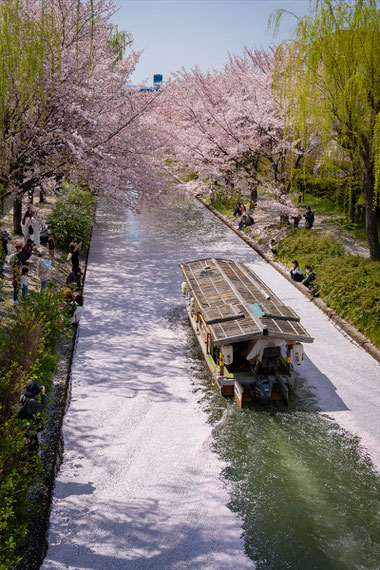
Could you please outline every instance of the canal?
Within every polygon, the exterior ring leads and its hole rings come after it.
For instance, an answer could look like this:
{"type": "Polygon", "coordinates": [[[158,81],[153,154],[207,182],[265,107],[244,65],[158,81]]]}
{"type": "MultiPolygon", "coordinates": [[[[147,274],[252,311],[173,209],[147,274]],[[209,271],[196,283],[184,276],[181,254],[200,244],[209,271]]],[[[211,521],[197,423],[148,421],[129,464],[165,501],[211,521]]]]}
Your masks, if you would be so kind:
{"type": "Polygon", "coordinates": [[[254,251],[200,205],[190,200],[166,197],[149,206],[142,206],[140,214],[100,212],[91,248],[85,292],[86,312],[82,320],[72,374],[72,399],[64,424],[65,456],[56,484],[50,527],[49,548],[43,568],[209,569],[308,569],[325,570],[374,569],[380,567],[379,496],[380,484],[370,459],[376,461],[376,400],[358,392],[357,381],[377,380],[378,366],[367,354],[353,346],[310,302],[310,311],[304,297],[263,262],[254,251]],[[279,404],[240,410],[215,392],[184,313],[178,262],[211,256],[239,259],[248,263],[284,301],[301,314],[301,322],[317,340],[306,348],[306,360],[297,372],[297,386],[288,409],[279,404]],[[342,377],[354,385],[343,398],[342,377]],[[364,401],[353,411],[359,393],[364,401]],[[369,456],[359,443],[367,444],[369,456]]]}

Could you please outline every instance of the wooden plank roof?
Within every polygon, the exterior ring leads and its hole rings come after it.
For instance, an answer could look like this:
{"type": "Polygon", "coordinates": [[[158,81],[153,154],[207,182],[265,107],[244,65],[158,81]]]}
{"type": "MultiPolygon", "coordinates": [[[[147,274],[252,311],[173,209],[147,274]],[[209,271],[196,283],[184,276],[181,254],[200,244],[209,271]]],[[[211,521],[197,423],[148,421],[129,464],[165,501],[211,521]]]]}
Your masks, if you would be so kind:
{"type": "Polygon", "coordinates": [[[266,336],[270,338],[279,338],[312,343],[313,339],[299,322],[299,318],[295,312],[284,304],[265,284],[254,272],[242,263],[218,258],[208,258],[180,264],[181,270],[193,296],[210,330],[216,345],[227,344],[266,336]]]}

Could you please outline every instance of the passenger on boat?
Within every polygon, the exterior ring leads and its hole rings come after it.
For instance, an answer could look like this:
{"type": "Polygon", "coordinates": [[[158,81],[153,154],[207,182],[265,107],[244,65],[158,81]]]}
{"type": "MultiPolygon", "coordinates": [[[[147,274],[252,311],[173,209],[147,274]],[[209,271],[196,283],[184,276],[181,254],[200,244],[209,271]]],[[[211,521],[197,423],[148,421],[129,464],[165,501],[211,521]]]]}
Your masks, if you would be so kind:
{"type": "Polygon", "coordinates": [[[312,283],[314,282],[316,278],[316,274],[315,273],[312,269],[310,265],[306,265],[305,267],[305,271],[307,275],[307,276],[302,282],[304,285],[310,289],[312,287],[312,283]]]}
{"type": "Polygon", "coordinates": [[[238,226],[239,231],[240,230],[245,226],[249,226],[254,224],[254,220],[253,219],[249,214],[245,212],[242,216],[238,226]]]}
{"type": "Polygon", "coordinates": [[[241,203],[237,203],[237,205],[233,213],[233,216],[239,216],[243,215],[246,211],[245,205],[241,203]]]}
{"type": "Polygon", "coordinates": [[[291,279],[297,282],[302,282],[303,278],[303,274],[297,260],[293,260],[292,262],[292,266],[290,270],[291,279]]]}
{"type": "Polygon", "coordinates": [[[281,339],[264,339],[262,338],[257,340],[251,341],[248,346],[248,353],[245,360],[252,361],[252,364],[259,364],[263,357],[264,350],[267,348],[273,348],[282,347],[285,342],[281,339]]]}

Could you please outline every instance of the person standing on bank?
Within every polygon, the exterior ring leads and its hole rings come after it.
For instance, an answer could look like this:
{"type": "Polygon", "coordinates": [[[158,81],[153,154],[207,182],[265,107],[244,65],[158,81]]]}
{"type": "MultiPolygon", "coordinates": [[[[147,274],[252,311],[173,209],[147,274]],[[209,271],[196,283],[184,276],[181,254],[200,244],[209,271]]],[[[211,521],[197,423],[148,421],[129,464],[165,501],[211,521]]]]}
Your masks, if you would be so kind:
{"type": "Polygon", "coordinates": [[[9,253],[9,235],[7,231],[3,230],[2,232],[1,230],[0,247],[0,278],[3,277],[4,263],[5,265],[6,258],[9,253]]]}
{"type": "Polygon", "coordinates": [[[44,253],[40,259],[38,265],[38,275],[41,284],[40,289],[41,294],[47,286],[50,279],[52,262],[47,253],[44,253]]]}
{"type": "Polygon", "coordinates": [[[26,243],[28,239],[29,239],[34,232],[32,224],[33,210],[33,205],[29,203],[22,219],[22,224],[24,239],[26,243]]]}
{"type": "Polygon", "coordinates": [[[25,244],[22,248],[20,252],[20,258],[22,262],[23,265],[28,265],[28,261],[31,256],[33,252],[33,240],[29,238],[28,238],[25,244]]]}
{"type": "Polygon", "coordinates": [[[27,297],[29,279],[28,274],[29,270],[28,267],[22,267],[22,271],[20,280],[20,284],[22,291],[22,298],[24,301],[27,297]]]}
{"type": "Polygon", "coordinates": [[[48,230],[48,234],[47,245],[49,253],[49,257],[52,261],[54,259],[55,245],[54,237],[53,234],[51,230],[48,230]]]}
{"type": "Polygon", "coordinates": [[[73,271],[75,272],[80,266],[79,259],[79,253],[81,249],[82,243],[82,241],[79,242],[78,236],[74,236],[69,246],[69,253],[71,254],[72,270],[73,271]]]}

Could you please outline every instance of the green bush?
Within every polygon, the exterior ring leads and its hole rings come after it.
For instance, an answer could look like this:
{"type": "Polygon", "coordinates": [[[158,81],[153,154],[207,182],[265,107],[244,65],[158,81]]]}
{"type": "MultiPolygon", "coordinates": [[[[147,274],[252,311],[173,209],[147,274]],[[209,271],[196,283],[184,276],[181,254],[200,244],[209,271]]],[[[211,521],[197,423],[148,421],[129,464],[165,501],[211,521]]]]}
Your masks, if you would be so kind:
{"type": "Polygon", "coordinates": [[[30,486],[39,480],[38,473],[41,469],[38,455],[32,451],[28,442],[29,420],[18,420],[17,414],[19,398],[26,383],[34,378],[39,385],[44,384],[48,394],[51,388],[53,376],[58,360],[55,348],[58,338],[66,329],[68,322],[62,307],[62,296],[49,288],[45,294],[31,293],[26,301],[22,302],[16,309],[12,308],[8,316],[8,325],[3,334],[0,345],[0,545],[0,568],[15,568],[21,559],[17,552],[26,537],[30,506],[27,499],[30,486]]]}
{"type": "Polygon", "coordinates": [[[88,247],[91,235],[91,230],[95,211],[96,203],[94,195],[86,188],[66,181],[63,186],[63,192],[57,201],[53,210],[49,217],[49,221],[53,226],[56,242],[63,247],[67,248],[73,236],[78,236],[83,243],[83,247],[88,247]]]}
{"type": "Polygon", "coordinates": [[[28,524],[28,509],[27,496],[29,488],[33,483],[38,481],[38,473],[40,466],[38,455],[32,455],[29,450],[24,423],[13,416],[0,425],[0,558],[0,568],[8,569],[15,568],[23,557],[16,552],[26,537],[28,524]]]}
{"type": "Polygon", "coordinates": [[[276,259],[290,266],[291,260],[296,259],[303,269],[306,264],[311,265],[316,273],[320,296],[325,302],[339,314],[353,323],[362,333],[366,335],[376,344],[380,345],[380,263],[361,257],[346,253],[342,245],[331,235],[323,235],[303,229],[294,230],[278,245],[276,259]]]}
{"type": "Polygon", "coordinates": [[[290,232],[287,238],[279,243],[277,249],[277,256],[279,260],[290,265],[292,260],[297,259],[300,264],[308,264],[313,266],[316,270],[324,259],[341,257],[345,255],[345,251],[343,245],[335,239],[333,235],[328,233],[322,234],[301,228],[293,228],[290,232]]]}

